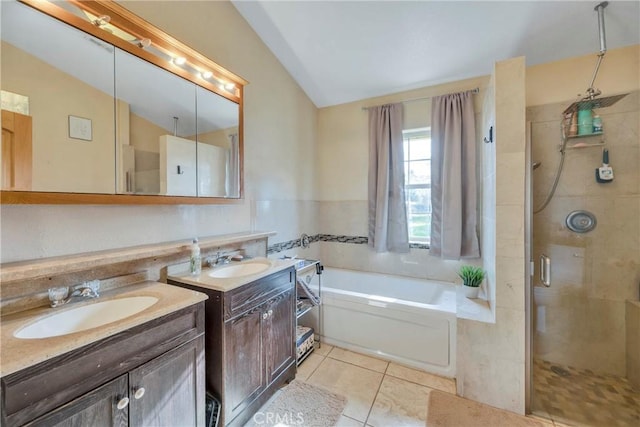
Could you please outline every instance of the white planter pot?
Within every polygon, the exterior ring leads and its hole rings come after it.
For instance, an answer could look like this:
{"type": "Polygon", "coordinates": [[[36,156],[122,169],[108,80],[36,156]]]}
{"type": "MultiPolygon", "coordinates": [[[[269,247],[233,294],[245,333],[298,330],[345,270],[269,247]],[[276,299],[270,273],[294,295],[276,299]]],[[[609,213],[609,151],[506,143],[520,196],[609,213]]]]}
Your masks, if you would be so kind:
{"type": "Polygon", "coordinates": [[[471,287],[463,285],[464,286],[462,286],[465,297],[472,299],[474,299],[478,298],[480,287],[471,287]]]}

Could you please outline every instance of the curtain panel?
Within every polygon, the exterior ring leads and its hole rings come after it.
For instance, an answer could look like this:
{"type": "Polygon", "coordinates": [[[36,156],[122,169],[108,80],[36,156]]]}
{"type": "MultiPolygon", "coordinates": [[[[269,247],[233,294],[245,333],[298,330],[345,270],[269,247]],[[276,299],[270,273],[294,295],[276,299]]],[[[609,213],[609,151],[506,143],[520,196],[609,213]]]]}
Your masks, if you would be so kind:
{"type": "Polygon", "coordinates": [[[391,104],[369,108],[369,153],[368,198],[369,213],[368,230],[368,244],[377,252],[391,252],[404,253],[409,252],[409,243],[404,188],[404,162],[402,129],[403,119],[403,104],[391,104]]]}
{"type": "Polygon", "coordinates": [[[475,258],[480,257],[480,252],[477,231],[476,161],[475,120],[472,92],[468,91],[463,93],[449,94],[432,98],[431,142],[432,146],[431,183],[432,220],[430,242],[430,254],[446,259],[475,258]]]}

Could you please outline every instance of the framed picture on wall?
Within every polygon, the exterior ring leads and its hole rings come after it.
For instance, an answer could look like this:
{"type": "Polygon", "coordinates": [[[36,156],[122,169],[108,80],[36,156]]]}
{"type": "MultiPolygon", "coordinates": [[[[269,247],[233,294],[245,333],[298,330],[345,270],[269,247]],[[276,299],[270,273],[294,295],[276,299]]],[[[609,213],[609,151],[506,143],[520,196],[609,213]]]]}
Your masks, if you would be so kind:
{"type": "Polygon", "coordinates": [[[83,140],[88,141],[92,141],[92,123],[91,119],[85,118],[69,115],[69,137],[71,138],[83,140]]]}

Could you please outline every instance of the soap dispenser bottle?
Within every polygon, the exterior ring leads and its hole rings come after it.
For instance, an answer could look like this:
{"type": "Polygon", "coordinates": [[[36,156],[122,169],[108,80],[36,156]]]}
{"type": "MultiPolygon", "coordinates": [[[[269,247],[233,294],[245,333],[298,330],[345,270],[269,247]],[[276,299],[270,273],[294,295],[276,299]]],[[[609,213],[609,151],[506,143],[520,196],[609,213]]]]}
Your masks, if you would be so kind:
{"type": "Polygon", "coordinates": [[[191,248],[190,263],[190,271],[191,275],[196,276],[201,274],[202,265],[200,248],[198,244],[198,239],[194,238],[192,242],[191,248]]]}

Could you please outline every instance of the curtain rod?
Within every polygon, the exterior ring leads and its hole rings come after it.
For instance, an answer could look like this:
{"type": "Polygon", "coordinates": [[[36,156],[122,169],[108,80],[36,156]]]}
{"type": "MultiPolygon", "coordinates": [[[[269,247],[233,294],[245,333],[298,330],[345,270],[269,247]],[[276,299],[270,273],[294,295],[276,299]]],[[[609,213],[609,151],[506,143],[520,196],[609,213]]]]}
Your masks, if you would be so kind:
{"type": "MultiPolygon", "coordinates": [[[[410,99],[402,101],[399,102],[403,104],[408,103],[425,100],[431,99],[434,97],[432,96],[430,97],[423,97],[410,99]]],[[[475,88],[467,91],[457,92],[453,92],[456,93],[462,93],[470,91],[470,92],[474,94],[478,94],[480,90],[481,89],[477,87],[475,88]]],[[[369,107],[362,107],[362,111],[366,111],[370,108],[372,108],[375,106],[371,106],[369,107]]],[[[434,95],[437,96],[441,96],[448,95],[450,94],[445,94],[441,95],[434,95]]],[[[385,105],[387,104],[382,104],[385,105]]]]}

